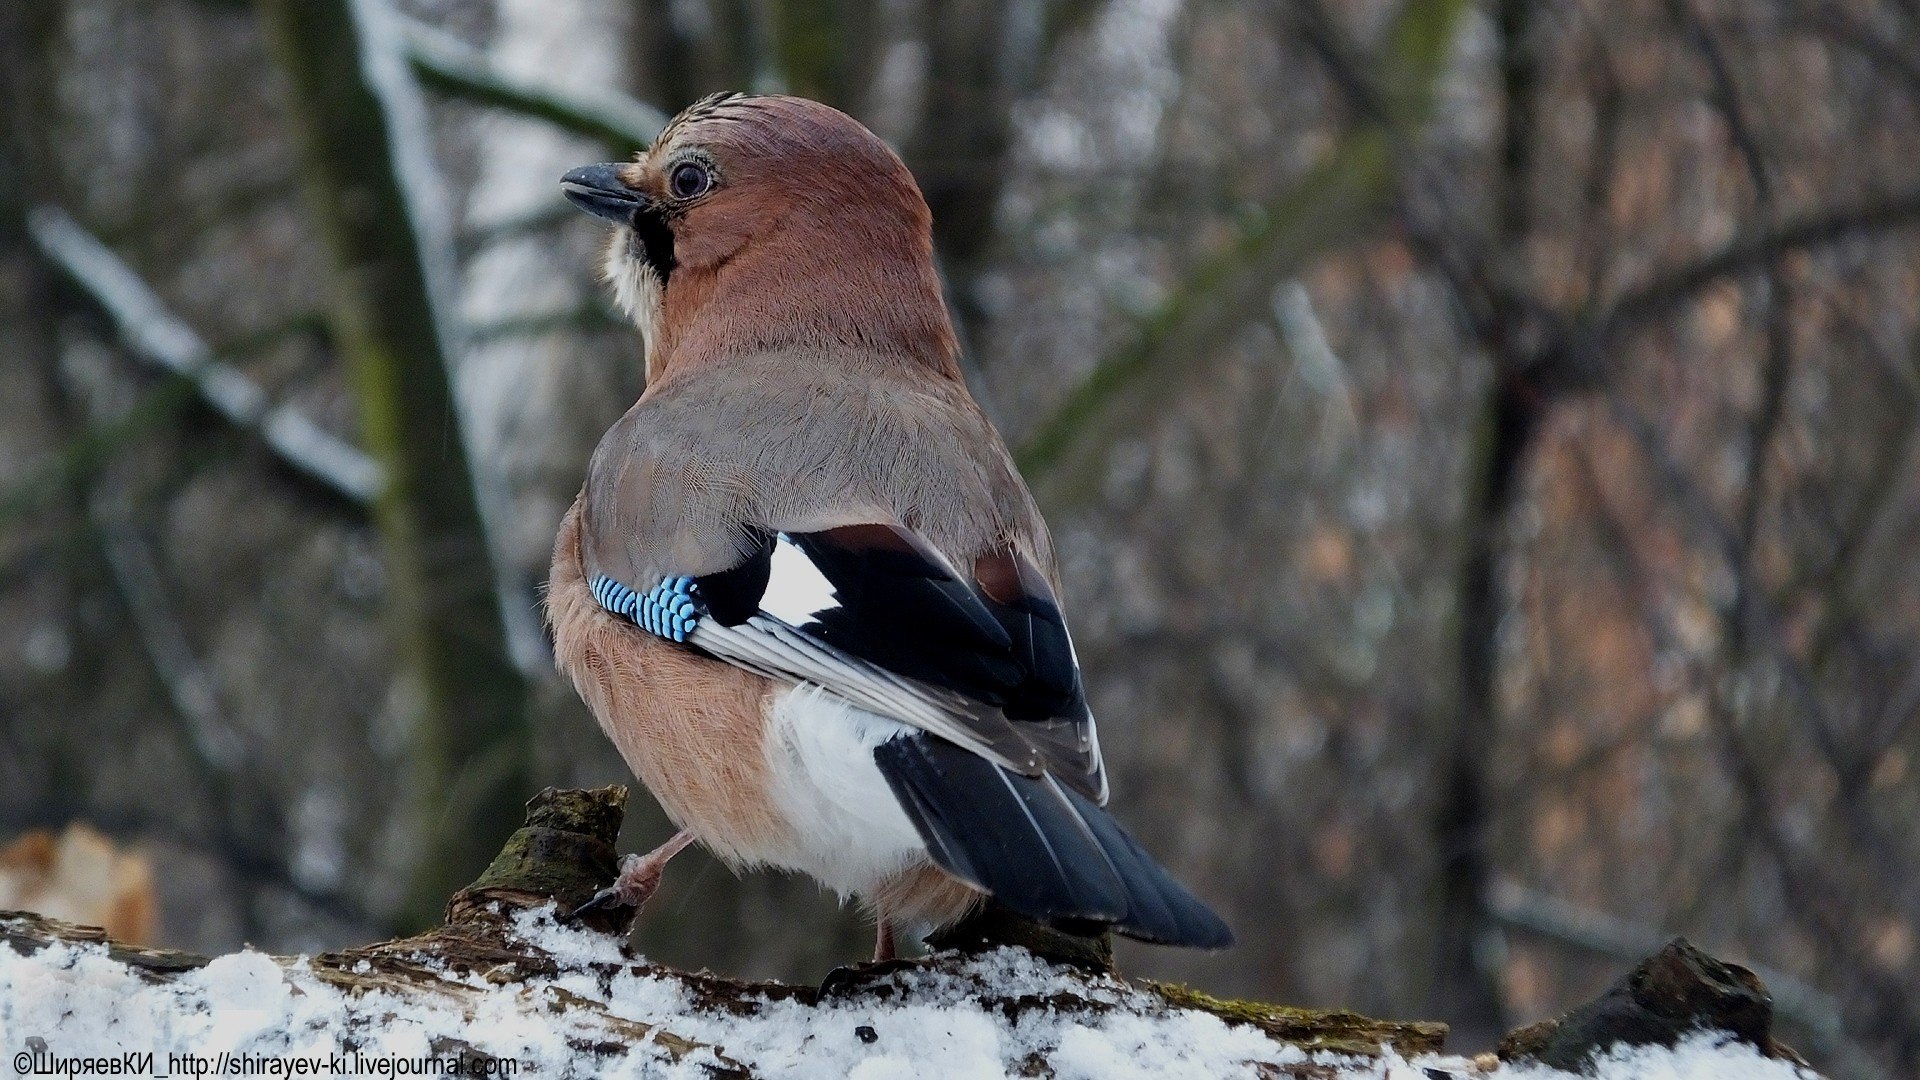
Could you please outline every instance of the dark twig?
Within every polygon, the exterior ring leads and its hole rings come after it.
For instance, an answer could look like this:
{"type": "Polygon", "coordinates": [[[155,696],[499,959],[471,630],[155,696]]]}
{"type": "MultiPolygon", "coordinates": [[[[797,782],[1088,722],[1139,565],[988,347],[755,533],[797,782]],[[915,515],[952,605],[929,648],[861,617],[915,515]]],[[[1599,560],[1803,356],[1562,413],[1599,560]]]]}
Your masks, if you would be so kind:
{"type": "Polygon", "coordinates": [[[622,153],[648,145],[669,119],[660,109],[618,93],[584,94],[504,73],[482,53],[449,33],[411,19],[399,18],[406,59],[422,84],[440,93],[546,120],[565,130],[597,139],[622,153]]]}
{"type": "Polygon", "coordinates": [[[1855,237],[1909,228],[1920,223],[1920,189],[1895,193],[1878,200],[1811,213],[1750,233],[1691,263],[1662,272],[1616,299],[1596,321],[1590,340],[1596,354],[1637,329],[1682,310],[1715,282],[1759,270],[1795,251],[1826,246],[1855,237]]]}
{"type": "Polygon", "coordinates": [[[1763,210],[1769,209],[1774,201],[1773,171],[1767,161],[1743,104],[1728,60],[1718,40],[1693,7],[1693,0],[1666,0],[1669,14],[1701,57],[1711,81],[1711,99],[1726,123],[1730,140],[1741,159],[1763,210]]]}

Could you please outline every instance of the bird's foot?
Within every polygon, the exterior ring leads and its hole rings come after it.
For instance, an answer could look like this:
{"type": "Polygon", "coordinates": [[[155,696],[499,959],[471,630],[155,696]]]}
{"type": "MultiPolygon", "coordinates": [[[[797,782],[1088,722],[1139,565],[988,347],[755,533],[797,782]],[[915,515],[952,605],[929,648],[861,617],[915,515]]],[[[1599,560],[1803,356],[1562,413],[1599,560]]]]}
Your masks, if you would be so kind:
{"type": "Polygon", "coordinates": [[[838,966],[828,973],[819,987],[820,998],[848,997],[854,996],[873,984],[897,972],[926,965],[924,958],[897,958],[838,966]]]}
{"type": "Polygon", "coordinates": [[[563,922],[573,922],[589,912],[625,907],[637,910],[643,907],[657,889],[667,862],[692,842],[693,836],[690,831],[683,830],[661,846],[644,855],[628,854],[621,859],[619,872],[614,882],[562,917],[563,922]]]}

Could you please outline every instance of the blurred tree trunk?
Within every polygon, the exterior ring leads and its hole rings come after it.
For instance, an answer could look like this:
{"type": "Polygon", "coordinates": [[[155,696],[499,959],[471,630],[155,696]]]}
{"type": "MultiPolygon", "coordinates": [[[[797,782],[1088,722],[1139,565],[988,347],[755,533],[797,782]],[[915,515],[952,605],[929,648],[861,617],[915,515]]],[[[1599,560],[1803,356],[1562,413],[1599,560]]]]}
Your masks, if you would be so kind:
{"type": "Polygon", "coordinates": [[[53,51],[64,5],[56,0],[0,0],[0,328],[4,328],[9,364],[15,377],[38,382],[34,389],[43,398],[41,416],[52,417],[59,412],[55,402],[56,345],[52,326],[53,294],[50,271],[32,250],[27,223],[30,208],[52,181],[46,127],[57,114],[49,54],[53,51]]]}
{"type": "Polygon", "coordinates": [[[763,72],[758,71],[755,0],[723,0],[690,4],[683,0],[636,0],[633,89],[640,98],[672,115],[704,95],[720,91],[753,91],[763,72]]]}
{"type": "Polygon", "coordinates": [[[994,221],[1008,173],[1009,152],[1015,141],[1016,104],[1049,77],[1058,48],[1093,17],[1101,5],[1080,0],[1040,0],[1037,12],[1019,12],[1008,5],[976,0],[927,5],[920,13],[927,56],[922,114],[900,152],[915,174],[933,214],[935,244],[949,279],[949,297],[965,341],[986,321],[974,288],[999,233],[994,221]]]}
{"type": "Polygon", "coordinates": [[[788,91],[826,102],[853,113],[859,113],[882,51],[883,14],[874,0],[778,0],[772,6],[773,51],[788,91]]]}
{"type": "Polygon", "coordinates": [[[410,888],[398,917],[411,926],[433,922],[445,896],[486,866],[493,838],[518,825],[529,777],[530,741],[526,685],[508,654],[502,608],[450,380],[431,270],[395,155],[427,149],[403,143],[427,132],[402,130],[387,98],[379,51],[395,44],[375,37],[382,20],[366,18],[374,0],[258,0],[257,7],[286,78],[288,115],[300,145],[304,187],[331,264],[330,322],[359,403],[363,437],[390,477],[375,513],[389,577],[388,600],[413,727],[410,791],[416,832],[410,888]]]}
{"type": "Polygon", "coordinates": [[[1487,905],[1492,872],[1489,834],[1493,810],[1487,772],[1498,739],[1498,637],[1502,603],[1499,572],[1505,529],[1518,499],[1520,481],[1539,429],[1541,401],[1532,385],[1518,376],[1497,377],[1472,438],[1458,608],[1458,699],[1441,757],[1435,836],[1440,862],[1435,975],[1429,1006],[1457,1032],[1457,1045],[1473,1049],[1488,1045],[1507,1027],[1496,928],[1487,905]]]}
{"type": "Polygon", "coordinates": [[[27,227],[28,212],[51,180],[51,163],[46,160],[46,126],[56,114],[54,77],[48,69],[64,7],[58,0],[0,0],[0,316],[11,331],[6,335],[12,365],[52,375],[54,348],[51,320],[51,274],[34,255],[27,227]]]}
{"type": "MultiPolygon", "coordinates": [[[[61,0],[0,0],[0,342],[4,343],[4,362],[0,364],[0,396],[32,404],[17,413],[0,452],[23,464],[35,454],[53,457],[74,437],[72,412],[61,391],[56,327],[61,299],[50,270],[32,249],[26,220],[33,204],[48,197],[55,180],[51,128],[58,113],[52,65],[66,6],[61,0]]],[[[49,681],[37,706],[0,717],[9,760],[0,775],[10,799],[29,803],[33,793],[78,793],[88,790],[88,756],[58,734],[58,718],[80,715],[102,651],[89,637],[89,621],[81,618],[80,583],[99,578],[98,551],[87,543],[59,543],[56,556],[35,571],[32,589],[51,595],[50,606],[62,613],[61,627],[70,635],[68,677],[49,681]]],[[[84,480],[61,475],[58,496],[45,501],[35,514],[6,521],[10,531],[0,537],[0,564],[32,551],[31,531],[57,535],[75,533],[85,505],[84,480]]],[[[26,471],[7,468],[10,481],[26,471]]]]}

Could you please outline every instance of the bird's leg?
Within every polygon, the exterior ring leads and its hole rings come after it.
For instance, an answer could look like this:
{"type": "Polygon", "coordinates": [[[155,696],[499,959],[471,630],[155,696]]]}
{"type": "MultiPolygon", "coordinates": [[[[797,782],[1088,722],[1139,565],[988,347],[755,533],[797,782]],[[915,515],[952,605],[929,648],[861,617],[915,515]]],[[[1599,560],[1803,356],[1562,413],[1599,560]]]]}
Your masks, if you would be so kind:
{"type": "Polygon", "coordinates": [[[622,858],[618,875],[612,885],[602,889],[591,898],[565,916],[566,921],[573,921],[589,911],[613,907],[641,908],[657,889],[664,869],[669,860],[693,841],[693,832],[684,829],[646,855],[628,854],[622,858]]]}
{"type": "Polygon", "coordinates": [[[897,955],[893,929],[890,921],[883,916],[878,920],[873,962],[879,963],[896,959],[897,955]]]}

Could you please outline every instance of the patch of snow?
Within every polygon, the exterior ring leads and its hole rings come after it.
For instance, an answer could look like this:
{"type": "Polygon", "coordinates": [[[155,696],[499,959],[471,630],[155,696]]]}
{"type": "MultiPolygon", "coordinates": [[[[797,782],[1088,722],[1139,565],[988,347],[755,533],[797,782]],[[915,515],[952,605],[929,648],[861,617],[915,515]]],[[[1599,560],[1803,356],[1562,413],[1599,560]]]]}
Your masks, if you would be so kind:
{"type": "MultiPolygon", "coordinates": [[[[0,1041],[10,1055],[40,1038],[49,1057],[137,1054],[237,1054],[309,1059],[319,1071],[350,1042],[364,1057],[423,1059],[459,1045],[515,1062],[523,1075],[673,1078],[707,1075],[715,1060],[704,1052],[675,1061],[649,1041],[635,1042],[590,1010],[560,1007],[571,997],[599,1004],[609,1014],[712,1046],[759,1077],[882,1080],[922,1077],[993,1078],[1017,1075],[1038,1054],[1061,1080],[1127,1080],[1166,1077],[1254,1077],[1273,1067],[1314,1063],[1343,1080],[1423,1080],[1436,1075],[1489,1080],[1561,1080],[1568,1075],[1538,1066],[1483,1069],[1451,1055],[1367,1060],[1304,1052],[1203,1012],[1167,1008],[1158,998],[1116,980],[1067,974],[1019,950],[999,950],[938,972],[912,968],[887,978],[897,993],[807,1004],[762,998],[744,1015],[700,1007],[698,989],[637,962],[613,936],[556,924],[551,907],[514,914],[511,925],[525,944],[553,958],[559,973],[495,984],[480,975],[449,979],[444,992],[350,994],[322,980],[303,957],[285,965],[251,950],[224,956],[167,984],[153,983],[97,945],[55,945],[26,956],[0,947],[0,1041]],[[1051,1005],[1008,1010],[1003,1003],[1028,996],[1052,999],[1051,1005]]],[[[1671,1049],[1645,1048],[1615,1053],[1598,1064],[1600,1080],[1806,1080],[1810,1075],[1708,1032],[1671,1049]]]]}
{"type": "MultiPolygon", "coordinates": [[[[1722,1032],[1701,1032],[1673,1048],[1643,1047],[1616,1050],[1595,1063],[1593,1075],[1597,1080],[1808,1080],[1816,1075],[1785,1062],[1763,1057],[1750,1046],[1733,1041],[1722,1032]]],[[[1570,1074],[1540,1066],[1505,1067],[1489,1075],[1498,1080],[1561,1080],[1570,1074]]]]}

